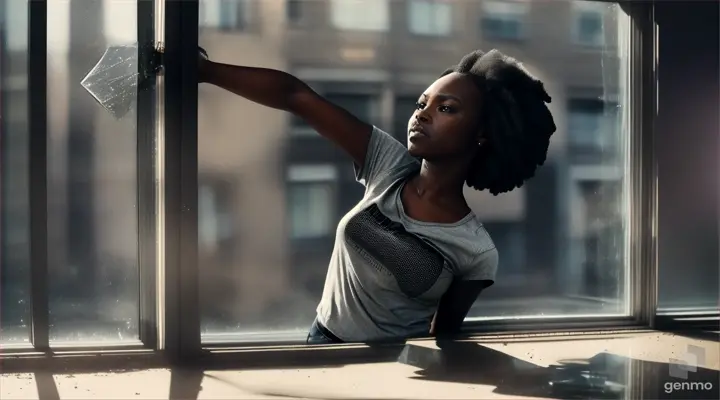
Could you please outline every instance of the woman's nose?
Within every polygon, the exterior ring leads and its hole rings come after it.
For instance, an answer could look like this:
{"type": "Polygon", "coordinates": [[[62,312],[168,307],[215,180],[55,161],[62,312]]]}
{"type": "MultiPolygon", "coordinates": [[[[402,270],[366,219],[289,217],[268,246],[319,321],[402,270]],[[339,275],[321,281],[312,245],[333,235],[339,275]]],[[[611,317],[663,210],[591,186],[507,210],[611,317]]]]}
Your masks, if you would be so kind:
{"type": "Polygon", "coordinates": [[[426,123],[430,121],[430,117],[428,111],[427,113],[426,109],[420,109],[416,114],[416,118],[420,121],[426,123]]]}

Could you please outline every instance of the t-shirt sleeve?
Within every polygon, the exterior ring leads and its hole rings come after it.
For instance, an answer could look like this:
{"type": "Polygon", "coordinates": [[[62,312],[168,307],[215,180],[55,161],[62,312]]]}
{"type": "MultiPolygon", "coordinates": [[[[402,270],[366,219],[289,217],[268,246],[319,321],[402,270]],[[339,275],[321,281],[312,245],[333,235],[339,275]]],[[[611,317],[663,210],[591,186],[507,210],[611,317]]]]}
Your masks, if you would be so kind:
{"type": "Polygon", "coordinates": [[[367,187],[374,185],[383,174],[395,168],[417,162],[408,152],[407,148],[401,143],[390,135],[374,126],[365,156],[364,165],[360,166],[354,164],[356,180],[367,187]]]}
{"type": "Polygon", "coordinates": [[[493,247],[492,249],[486,250],[476,256],[474,260],[465,273],[461,275],[461,279],[466,281],[477,280],[485,280],[494,282],[499,260],[499,255],[497,249],[493,247]]]}

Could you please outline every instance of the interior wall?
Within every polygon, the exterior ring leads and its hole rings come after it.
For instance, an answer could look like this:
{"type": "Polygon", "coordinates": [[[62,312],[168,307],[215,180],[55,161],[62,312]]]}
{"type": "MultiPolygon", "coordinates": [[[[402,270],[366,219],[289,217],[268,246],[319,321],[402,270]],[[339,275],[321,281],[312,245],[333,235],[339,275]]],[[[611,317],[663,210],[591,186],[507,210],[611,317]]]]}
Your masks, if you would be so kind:
{"type": "Polygon", "coordinates": [[[659,308],[718,308],[719,264],[720,239],[719,234],[720,130],[718,114],[720,109],[719,3],[711,1],[663,1],[656,4],[656,15],[659,28],[659,115],[656,126],[659,172],[659,308]]]}

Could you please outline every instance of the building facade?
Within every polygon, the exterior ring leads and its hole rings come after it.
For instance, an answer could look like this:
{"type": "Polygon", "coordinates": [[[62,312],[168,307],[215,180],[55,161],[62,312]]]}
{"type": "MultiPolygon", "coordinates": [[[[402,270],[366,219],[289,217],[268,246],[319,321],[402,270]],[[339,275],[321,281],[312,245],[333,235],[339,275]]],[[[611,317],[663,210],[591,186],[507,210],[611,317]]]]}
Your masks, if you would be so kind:
{"type": "MultiPolygon", "coordinates": [[[[619,312],[625,280],[623,198],[625,137],[619,128],[621,85],[617,13],[615,5],[577,1],[481,0],[200,0],[199,41],[216,61],[286,70],[303,79],[324,96],[405,142],[406,127],[417,97],[443,71],[471,50],[496,48],[516,58],[545,83],[558,129],[552,140],[547,162],[523,188],[498,196],[466,190],[471,207],[482,218],[502,254],[497,284],[478,301],[470,316],[619,312]]],[[[199,89],[199,181],[198,194],[201,303],[204,333],[304,328],[311,320],[320,296],[339,218],[363,196],[347,157],[294,117],[259,106],[205,84],[199,89]]],[[[120,121],[113,120],[78,84],[108,46],[133,43],[137,28],[126,23],[137,9],[132,1],[51,0],[48,6],[48,86],[49,248],[52,285],[51,310],[61,320],[102,319],[111,331],[137,332],[137,306],[137,180],[134,114],[120,121]]],[[[3,18],[2,85],[2,291],[4,301],[16,301],[28,289],[27,28],[20,20],[3,18]]],[[[5,15],[20,15],[15,1],[0,1],[5,15]]]]}
{"type": "MultiPolygon", "coordinates": [[[[281,26],[277,50],[287,69],[333,102],[396,136],[404,144],[408,119],[421,92],[446,69],[471,50],[496,48],[521,60],[530,71],[542,80],[553,99],[551,107],[558,129],[553,138],[547,162],[523,188],[498,196],[466,190],[471,206],[484,221],[500,251],[502,261],[497,283],[483,298],[512,303],[511,299],[572,297],[585,299],[601,308],[612,308],[622,289],[623,226],[619,206],[622,195],[622,139],[617,117],[620,71],[617,11],[610,4],[564,1],[542,2],[520,1],[381,0],[253,1],[229,2],[205,0],[206,17],[217,7],[242,15],[283,13],[284,21],[271,20],[281,26]]],[[[352,165],[345,155],[298,119],[288,118],[280,142],[272,142],[283,149],[273,195],[284,202],[284,217],[276,220],[285,234],[272,242],[285,252],[281,260],[288,283],[284,304],[297,305],[303,320],[310,318],[321,292],[338,220],[358,201],[364,190],[355,180],[352,165]]],[[[219,60],[263,66],[262,57],[238,49],[243,40],[263,41],[263,36],[250,28],[235,29],[227,17],[204,21],[206,31],[222,30],[228,37],[222,46],[207,34],[201,35],[201,44],[217,51],[210,55],[219,60]]],[[[222,112],[239,122],[242,112],[258,116],[262,109],[241,100],[228,99],[222,112]]],[[[479,302],[477,315],[493,315],[496,302],[479,302]]],[[[211,132],[233,132],[231,121],[227,126],[206,125],[211,132]]],[[[253,208],[257,217],[267,221],[277,213],[253,208]]],[[[286,116],[271,110],[262,126],[286,116]]],[[[295,326],[290,313],[280,312],[288,326],[295,326]]],[[[262,309],[258,320],[268,320],[268,309],[262,309]]],[[[239,251],[257,252],[237,242],[239,251]]],[[[569,307],[557,305],[560,314],[569,307]]],[[[253,229],[272,229],[254,224],[253,229]]],[[[248,271],[244,261],[238,269],[248,271]]]]}

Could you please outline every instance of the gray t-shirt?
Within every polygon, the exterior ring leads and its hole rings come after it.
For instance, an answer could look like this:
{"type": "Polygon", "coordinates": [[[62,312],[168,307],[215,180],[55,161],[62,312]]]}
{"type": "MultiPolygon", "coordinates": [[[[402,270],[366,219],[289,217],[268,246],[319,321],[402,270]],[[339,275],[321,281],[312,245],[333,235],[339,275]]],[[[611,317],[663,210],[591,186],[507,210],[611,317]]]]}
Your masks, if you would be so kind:
{"type": "Polygon", "coordinates": [[[378,128],[374,128],[367,151],[364,165],[356,169],[356,179],[366,187],[363,199],[341,219],[337,229],[335,243],[321,301],[317,309],[318,321],[337,337],[348,342],[373,341],[427,335],[432,318],[440,301],[453,279],[494,281],[498,262],[498,253],[489,235],[475,215],[471,213],[456,223],[445,224],[416,221],[405,214],[401,200],[402,189],[408,178],[418,172],[421,165],[400,142],[378,128]]]}

